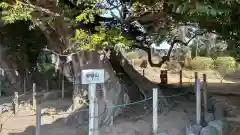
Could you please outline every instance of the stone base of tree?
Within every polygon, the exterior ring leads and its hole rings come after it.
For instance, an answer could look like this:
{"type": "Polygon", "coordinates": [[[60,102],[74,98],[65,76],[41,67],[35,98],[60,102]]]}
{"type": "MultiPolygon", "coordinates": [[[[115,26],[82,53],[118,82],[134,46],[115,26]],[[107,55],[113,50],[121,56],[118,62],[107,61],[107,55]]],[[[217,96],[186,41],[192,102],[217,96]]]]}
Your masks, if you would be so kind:
{"type": "Polygon", "coordinates": [[[201,129],[203,130],[200,131],[200,135],[218,135],[217,132],[217,131],[214,127],[208,126],[205,127],[201,129]]]}

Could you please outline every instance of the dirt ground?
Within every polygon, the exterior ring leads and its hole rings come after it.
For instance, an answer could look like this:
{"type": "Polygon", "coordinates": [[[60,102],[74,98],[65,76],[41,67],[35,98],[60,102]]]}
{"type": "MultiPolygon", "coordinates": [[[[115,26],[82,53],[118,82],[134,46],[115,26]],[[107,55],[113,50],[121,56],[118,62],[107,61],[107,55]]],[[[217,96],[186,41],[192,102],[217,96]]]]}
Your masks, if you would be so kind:
{"type": "MultiPolygon", "coordinates": [[[[43,115],[41,119],[42,122],[41,127],[41,135],[87,135],[88,130],[87,125],[81,125],[75,126],[66,124],[64,121],[66,114],[62,114],[64,110],[66,110],[69,105],[71,105],[71,99],[61,99],[57,100],[49,100],[45,101],[41,104],[41,108],[45,111],[47,107],[52,109],[52,113],[48,115],[43,115]]],[[[147,135],[151,134],[152,128],[152,110],[132,110],[130,105],[130,111],[127,112],[114,119],[113,126],[102,127],[98,130],[100,135],[147,135]]],[[[164,113],[159,113],[158,120],[158,132],[167,132],[171,135],[182,135],[183,129],[186,124],[190,120],[194,120],[195,114],[195,103],[189,101],[182,97],[171,98],[176,104],[165,116],[164,113]]],[[[0,134],[3,135],[31,135],[35,134],[35,124],[36,120],[34,112],[26,109],[21,109],[17,116],[12,115],[12,113],[5,113],[1,115],[0,120],[2,127],[0,134]]],[[[237,93],[240,85],[234,81],[224,80],[220,84],[220,77],[213,71],[199,71],[200,77],[202,73],[207,73],[208,77],[208,82],[209,92],[218,93],[218,92],[233,93],[237,93]]],[[[230,117],[230,113],[226,118],[232,126],[232,131],[231,135],[238,135],[240,131],[238,127],[238,123],[240,123],[240,103],[237,99],[220,96],[219,95],[218,100],[223,102],[227,101],[230,112],[235,108],[235,115],[230,117]],[[229,106],[233,106],[230,108],[229,106]]],[[[145,76],[150,80],[154,82],[160,82],[159,75],[161,69],[148,67],[145,71],[145,76]]],[[[183,70],[183,81],[185,84],[194,83],[194,71],[183,70]]],[[[169,73],[168,80],[169,83],[179,83],[179,75],[175,73],[169,73]]],[[[142,69],[135,65],[136,70],[142,73],[142,69]]]]}
{"type": "MultiPolygon", "coordinates": [[[[114,119],[113,126],[103,127],[99,130],[99,135],[147,135],[151,134],[152,130],[152,111],[146,110],[132,110],[132,107],[130,105],[128,112],[126,109],[124,114],[114,119]]],[[[181,104],[176,104],[176,106],[172,108],[172,110],[166,114],[167,113],[159,113],[158,120],[159,124],[158,127],[158,131],[162,132],[166,131],[172,135],[182,135],[182,131],[185,125],[189,120],[194,118],[195,111],[194,108],[194,104],[187,102],[181,102],[181,104]]],[[[12,115],[12,113],[6,113],[1,117],[1,121],[3,125],[1,135],[33,135],[35,132],[35,121],[36,123],[35,113],[31,111],[22,109],[17,116],[12,115]]],[[[87,135],[88,130],[86,125],[75,127],[64,123],[64,115],[60,113],[58,114],[46,115],[42,116],[41,135],[79,135],[79,134],[83,135],[87,135]]],[[[60,111],[62,110],[59,108],[63,108],[70,102],[67,100],[58,100],[56,101],[47,101],[43,104],[41,104],[41,108],[47,108],[47,106],[50,106],[60,111]]]]}

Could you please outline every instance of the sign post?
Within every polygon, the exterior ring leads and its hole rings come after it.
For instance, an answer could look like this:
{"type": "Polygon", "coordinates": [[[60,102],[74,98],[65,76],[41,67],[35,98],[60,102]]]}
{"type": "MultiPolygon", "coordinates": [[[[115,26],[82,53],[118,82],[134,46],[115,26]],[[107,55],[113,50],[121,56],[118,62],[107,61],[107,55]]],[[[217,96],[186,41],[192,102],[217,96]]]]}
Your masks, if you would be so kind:
{"type": "Polygon", "coordinates": [[[88,84],[88,88],[89,102],[89,135],[98,135],[98,116],[98,103],[96,99],[96,84],[103,83],[104,83],[104,70],[102,69],[89,69],[87,70],[82,70],[82,75],[81,73],[82,80],[82,84],[88,84]]]}

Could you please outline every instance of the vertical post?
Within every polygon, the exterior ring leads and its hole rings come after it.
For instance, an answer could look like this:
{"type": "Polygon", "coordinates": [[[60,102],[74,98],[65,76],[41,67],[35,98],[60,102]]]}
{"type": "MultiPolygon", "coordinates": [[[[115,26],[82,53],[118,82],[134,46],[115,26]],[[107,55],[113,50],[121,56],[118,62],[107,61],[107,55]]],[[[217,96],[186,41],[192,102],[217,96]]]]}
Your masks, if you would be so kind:
{"type": "Polygon", "coordinates": [[[2,81],[0,79],[0,98],[2,95],[2,81]]]}
{"type": "Polygon", "coordinates": [[[94,107],[95,111],[94,112],[94,131],[95,129],[94,135],[99,135],[99,124],[98,111],[98,102],[96,97],[95,96],[94,107]]]}
{"type": "Polygon", "coordinates": [[[158,124],[157,119],[158,121],[158,89],[157,88],[153,88],[153,135],[157,135],[157,130],[158,124]]]}
{"type": "Polygon", "coordinates": [[[64,85],[64,78],[62,78],[62,98],[64,98],[65,91],[64,88],[65,90],[64,85]]]}
{"type": "Polygon", "coordinates": [[[58,88],[61,89],[61,74],[59,70],[58,75],[58,88]]]}
{"type": "Polygon", "coordinates": [[[26,77],[24,77],[23,83],[23,87],[24,95],[26,94],[26,77]]]}
{"type": "Polygon", "coordinates": [[[198,72],[194,72],[195,82],[195,86],[196,88],[198,77],[198,72]]]}
{"type": "Polygon", "coordinates": [[[180,82],[180,86],[182,86],[182,68],[179,73],[179,77],[180,81],[179,84],[180,82]]]}
{"type": "Polygon", "coordinates": [[[39,104],[36,109],[36,135],[40,135],[41,121],[41,108],[39,104]]]}
{"type": "Polygon", "coordinates": [[[112,128],[114,123],[113,122],[113,116],[111,116],[111,121],[110,125],[112,128]]]}
{"type": "Polygon", "coordinates": [[[94,121],[95,115],[94,117],[95,113],[95,106],[94,106],[96,91],[96,84],[89,84],[88,87],[89,93],[88,91],[89,95],[89,135],[94,135],[94,129],[95,131],[94,126],[94,121]]]}
{"type": "Polygon", "coordinates": [[[197,79],[196,84],[196,118],[197,124],[199,124],[200,126],[201,122],[201,86],[200,82],[201,84],[200,79],[197,79]]]}
{"type": "Polygon", "coordinates": [[[145,71],[144,67],[142,72],[143,76],[145,76],[145,71]]]}
{"type": "Polygon", "coordinates": [[[36,97],[36,83],[33,83],[33,109],[36,110],[36,104],[37,106],[36,97]]]}
{"type": "Polygon", "coordinates": [[[28,69],[26,69],[25,72],[25,82],[26,90],[27,92],[28,80],[28,69]]]}
{"type": "Polygon", "coordinates": [[[203,93],[204,107],[204,117],[206,117],[208,112],[207,99],[207,78],[206,74],[203,74],[203,93]]]}
{"type": "Polygon", "coordinates": [[[46,80],[46,92],[49,92],[49,82],[50,81],[46,80]]]}
{"type": "Polygon", "coordinates": [[[13,102],[14,108],[13,107],[15,116],[18,112],[19,103],[18,99],[19,101],[18,97],[19,99],[18,92],[14,92],[14,98],[13,102]]]}

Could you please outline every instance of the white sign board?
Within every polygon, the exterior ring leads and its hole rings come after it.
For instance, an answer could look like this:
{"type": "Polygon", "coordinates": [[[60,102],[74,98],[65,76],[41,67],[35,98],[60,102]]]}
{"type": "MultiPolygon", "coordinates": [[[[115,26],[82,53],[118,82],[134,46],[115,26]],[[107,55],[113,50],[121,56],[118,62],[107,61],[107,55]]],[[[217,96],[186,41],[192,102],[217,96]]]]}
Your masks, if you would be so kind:
{"type": "Polygon", "coordinates": [[[104,69],[90,69],[86,70],[82,70],[81,79],[82,77],[82,84],[95,84],[104,83],[104,69]]]}

